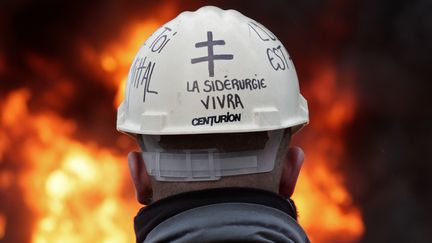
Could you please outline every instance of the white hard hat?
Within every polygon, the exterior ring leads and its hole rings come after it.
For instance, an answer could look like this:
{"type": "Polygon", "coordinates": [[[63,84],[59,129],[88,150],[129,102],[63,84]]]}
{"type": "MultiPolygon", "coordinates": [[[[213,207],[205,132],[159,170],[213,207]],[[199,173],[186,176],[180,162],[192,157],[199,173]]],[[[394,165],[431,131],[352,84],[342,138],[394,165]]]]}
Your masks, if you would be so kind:
{"type": "MultiPolygon", "coordinates": [[[[285,128],[291,128],[291,135],[308,122],[308,110],[307,103],[300,93],[296,72],[290,57],[280,41],[262,25],[234,10],[225,11],[215,7],[204,7],[194,12],[184,12],[157,30],[143,45],[138,52],[130,69],[126,89],[125,98],[118,109],[117,129],[130,134],[135,134],[142,149],[142,154],[148,173],[160,181],[189,181],[216,180],[223,176],[227,176],[268,172],[274,168],[277,152],[283,138],[285,128]],[[198,149],[191,147],[184,149],[163,147],[164,136],[168,135],[218,134],[223,133],[243,134],[257,131],[268,131],[263,145],[258,148],[233,151],[218,148],[216,143],[198,149]]],[[[204,145],[207,138],[202,135],[195,135],[194,140],[204,145]]]]}
{"type": "Polygon", "coordinates": [[[307,103],[300,93],[296,71],[289,55],[280,41],[264,26],[234,10],[222,10],[216,7],[206,6],[194,12],[184,12],[160,28],[142,45],[135,58],[129,72],[124,100],[118,108],[117,129],[126,133],[156,135],[228,133],[267,131],[291,127],[294,132],[308,122],[308,110],[307,103]]]}

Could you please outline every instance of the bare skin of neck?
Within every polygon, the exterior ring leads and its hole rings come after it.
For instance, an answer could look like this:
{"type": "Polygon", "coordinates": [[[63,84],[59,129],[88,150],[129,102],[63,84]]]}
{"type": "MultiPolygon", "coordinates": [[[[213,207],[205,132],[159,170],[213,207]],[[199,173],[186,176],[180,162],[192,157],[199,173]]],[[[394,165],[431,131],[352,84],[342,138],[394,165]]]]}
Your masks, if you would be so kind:
{"type": "Polygon", "coordinates": [[[157,181],[152,178],[153,197],[151,201],[156,201],[173,195],[185,192],[207,189],[229,187],[242,187],[255,188],[269,191],[273,192],[278,193],[279,187],[279,183],[281,174],[281,170],[275,166],[276,167],[273,171],[265,173],[247,175],[224,177],[217,181],[191,182],[165,182],[157,181]]]}

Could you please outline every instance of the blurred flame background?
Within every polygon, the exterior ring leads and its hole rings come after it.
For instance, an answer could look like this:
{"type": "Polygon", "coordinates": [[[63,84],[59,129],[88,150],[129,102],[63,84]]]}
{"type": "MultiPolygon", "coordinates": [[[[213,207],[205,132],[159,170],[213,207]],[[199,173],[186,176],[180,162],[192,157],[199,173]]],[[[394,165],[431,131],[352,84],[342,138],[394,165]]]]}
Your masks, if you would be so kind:
{"type": "Polygon", "coordinates": [[[204,5],[214,5],[224,8],[234,8],[265,25],[280,38],[292,56],[299,75],[302,92],[309,102],[312,122],[294,138],[294,143],[303,147],[306,153],[306,160],[294,197],[299,209],[300,221],[314,242],[431,242],[431,197],[429,192],[431,134],[429,98],[431,70],[432,4],[427,0],[401,1],[343,1],[339,0],[271,1],[106,1],[74,2],[21,0],[0,2],[0,242],[28,243],[75,242],[134,242],[132,219],[139,208],[127,173],[126,153],[137,149],[131,139],[115,131],[116,108],[122,96],[126,75],[133,57],[144,40],[161,25],[185,10],[194,10],[204,5]]]}

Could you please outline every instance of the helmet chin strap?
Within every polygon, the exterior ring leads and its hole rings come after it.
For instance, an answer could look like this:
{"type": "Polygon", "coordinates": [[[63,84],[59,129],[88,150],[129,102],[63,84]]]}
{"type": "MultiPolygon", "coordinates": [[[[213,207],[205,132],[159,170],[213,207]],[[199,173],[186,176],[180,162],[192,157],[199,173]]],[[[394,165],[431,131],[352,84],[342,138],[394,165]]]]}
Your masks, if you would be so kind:
{"type": "Polygon", "coordinates": [[[284,130],[278,130],[269,131],[269,139],[265,145],[264,149],[238,152],[218,152],[218,150],[213,148],[196,150],[187,150],[171,152],[163,150],[155,146],[157,137],[152,136],[142,136],[142,141],[150,151],[141,152],[148,173],[159,181],[213,181],[218,180],[223,176],[241,175],[268,172],[274,168],[277,152],[283,136],[284,130]]]}

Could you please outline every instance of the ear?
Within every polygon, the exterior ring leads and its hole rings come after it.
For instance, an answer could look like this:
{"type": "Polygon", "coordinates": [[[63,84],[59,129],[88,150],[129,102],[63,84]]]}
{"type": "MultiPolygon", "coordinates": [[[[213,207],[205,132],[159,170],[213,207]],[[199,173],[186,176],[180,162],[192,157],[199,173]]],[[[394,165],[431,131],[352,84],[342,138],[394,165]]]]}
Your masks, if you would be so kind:
{"type": "Polygon", "coordinates": [[[302,149],[298,147],[293,147],[288,149],[287,153],[283,162],[281,179],[279,187],[279,194],[286,198],[290,198],[292,195],[304,160],[304,153],[302,149]]]}
{"type": "Polygon", "coordinates": [[[129,170],[135,189],[137,200],[142,204],[148,205],[151,201],[152,195],[151,179],[146,170],[144,162],[140,153],[138,152],[130,152],[128,156],[128,164],[129,170]]]}

